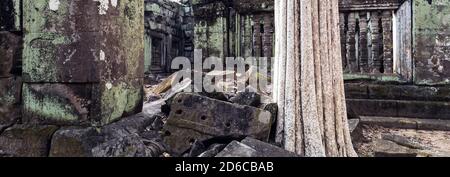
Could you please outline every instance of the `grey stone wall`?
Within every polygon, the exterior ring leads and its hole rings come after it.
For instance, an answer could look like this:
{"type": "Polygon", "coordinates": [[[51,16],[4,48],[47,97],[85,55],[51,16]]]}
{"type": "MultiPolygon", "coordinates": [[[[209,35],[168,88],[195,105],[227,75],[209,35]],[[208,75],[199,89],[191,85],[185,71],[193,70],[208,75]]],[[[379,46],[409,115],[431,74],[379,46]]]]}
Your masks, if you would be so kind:
{"type": "Polygon", "coordinates": [[[450,60],[449,56],[450,50],[450,25],[450,1],[444,0],[436,0],[432,1],[424,0],[407,0],[401,8],[397,11],[397,19],[402,19],[397,25],[397,28],[405,32],[397,36],[398,44],[405,48],[397,53],[400,59],[397,63],[396,71],[398,75],[371,75],[362,77],[358,74],[352,75],[347,75],[346,91],[347,97],[348,107],[358,114],[370,116],[386,116],[401,117],[446,119],[450,119],[450,92],[448,88],[450,87],[450,60]]]}

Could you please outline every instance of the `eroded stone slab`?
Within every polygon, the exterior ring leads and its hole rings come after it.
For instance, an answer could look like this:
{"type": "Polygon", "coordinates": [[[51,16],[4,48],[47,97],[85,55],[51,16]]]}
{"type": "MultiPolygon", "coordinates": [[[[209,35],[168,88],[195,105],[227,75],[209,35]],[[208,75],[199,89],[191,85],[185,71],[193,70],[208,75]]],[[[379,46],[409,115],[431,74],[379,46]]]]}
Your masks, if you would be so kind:
{"type": "Polygon", "coordinates": [[[252,107],[239,105],[217,100],[191,93],[181,93],[176,96],[172,102],[170,115],[163,131],[165,135],[165,142],[176,155],[180,155],[189,149],[192,143],[196,141],[205,141],[214,138],[239,138],[249,136],[262,140],[268,140],[270,130],[272,123],[272,118],[270,112],[260,109],[252,107]]]}
{"type": "Polygon", "coordinates": [[[0,136],[0,150],[4,153],[12,156],[27,157],[38,157],[47,156],[49,152],[47,151],[49,150],[51,137],[58,128],[59,127],[47,125],[45,126],[23,125],[16,125],[6,129],[0,136]]]}

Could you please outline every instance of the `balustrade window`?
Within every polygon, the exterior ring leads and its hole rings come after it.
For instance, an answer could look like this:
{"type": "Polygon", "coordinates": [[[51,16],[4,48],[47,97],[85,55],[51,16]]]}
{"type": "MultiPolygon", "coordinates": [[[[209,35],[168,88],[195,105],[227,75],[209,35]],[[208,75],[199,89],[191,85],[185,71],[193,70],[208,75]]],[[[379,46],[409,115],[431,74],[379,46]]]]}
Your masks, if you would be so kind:
{"type": "Polygon", "coordinates": [[[341,49],[344,71],[347,76],[353,76],[346,78],[353,79],[360,79],[364,78],[373,79],[378,79],[384,76],[390,76],[390,79],[408,82],[412,78],[411,33],[411,2],[403,0],[377,0],[371,1],[349,0],[340,0],[340,15],[341,49]]]}

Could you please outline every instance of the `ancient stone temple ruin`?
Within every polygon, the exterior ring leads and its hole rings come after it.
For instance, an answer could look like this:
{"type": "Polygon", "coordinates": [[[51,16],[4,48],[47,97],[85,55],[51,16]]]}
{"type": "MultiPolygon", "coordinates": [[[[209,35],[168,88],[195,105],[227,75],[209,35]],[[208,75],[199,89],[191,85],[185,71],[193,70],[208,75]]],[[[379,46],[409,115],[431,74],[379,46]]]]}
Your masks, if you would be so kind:
{"type": "MultiPolygon", "coordinates": [[[[278,108],[271,98],[273,93],[248,93],[244,92],[226,93],[178,93],[191,83],[169,86],[173,81],[172,59],[183,56],[194,62],[194,50],[201,50],[204,57],[274,57],[277,51],[275,8],[275,0],[28,0],[0,0],[0,156],[95,156],[100,157],[123,156],[200,156],[204,157],[251,155],[258,156],[297,156],[284,150],[274,136],[278,108]],[[158,83],[149,84],[149,78],[157,78],[158,83]],[[249,152],[239,152],[242,147],[246,147],[249,152]],[[237,119],[243,115],[247,116],[245,121],[237,119]]],[[[356,121],[352,135],[356,150],[361,155],[386,155],[399,153],[382,152],[368,153],[368,145],[361,143],[365,132],[372,131],[369,127],[373,125],[394,128],[444,131],[443,136],[448,137],[450,112],[450,0],[339,0],[339,29],[347,108],[351,124],[356,121]]],[[[383,135],[384,139],[374,143],[387,141],[395,142],[396,137],[383,135]]],[[[424,154],[408,150],[399,154],[424,154]]],[[[450,154],[450,149],[444,149],[442,155],[450,154]]],[[[273,78],[273,73],[269,72],[266,78],[273,78]]]]}
{"type": "Polygon", "coordinates": [[[202,49],[203,56],[232,57],[247,57],[251,56],[260,57],[272,57],[274,41],[273,38],[274,33],[273,16],[273,1],[268,1],[264,0],[258,1],[243,0],[233,1],[210,1],[206,0],[173,2],[169,0],[149,0],[145,2],[145,8],[146,20],[145,18],[146,36],[145,40],[146,48],[146,71],[156,73],[170,73],[171,60],[178,56],[194,57],[194,49],[202,49]]]}

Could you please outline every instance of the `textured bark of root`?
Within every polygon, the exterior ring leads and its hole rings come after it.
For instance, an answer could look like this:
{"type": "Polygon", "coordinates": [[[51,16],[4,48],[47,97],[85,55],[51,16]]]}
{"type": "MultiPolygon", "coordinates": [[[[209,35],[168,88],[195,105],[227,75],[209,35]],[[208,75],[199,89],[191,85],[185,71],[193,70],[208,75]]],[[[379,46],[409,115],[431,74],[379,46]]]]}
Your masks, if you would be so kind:
{"type": "Polygon", "coordinates": [[[300,0],[275,0],[275,6],[276,44],[275,48],[276,66],[275,76],[274,99],[279,104],[279,118],[277,124],[277,142],[283,144],[286,149],[305,156],[323,156],[336,157],[357,156],[353,148],[349,131],[345,101],[339,30],[339,24],[338,1],[300,0]]]}

